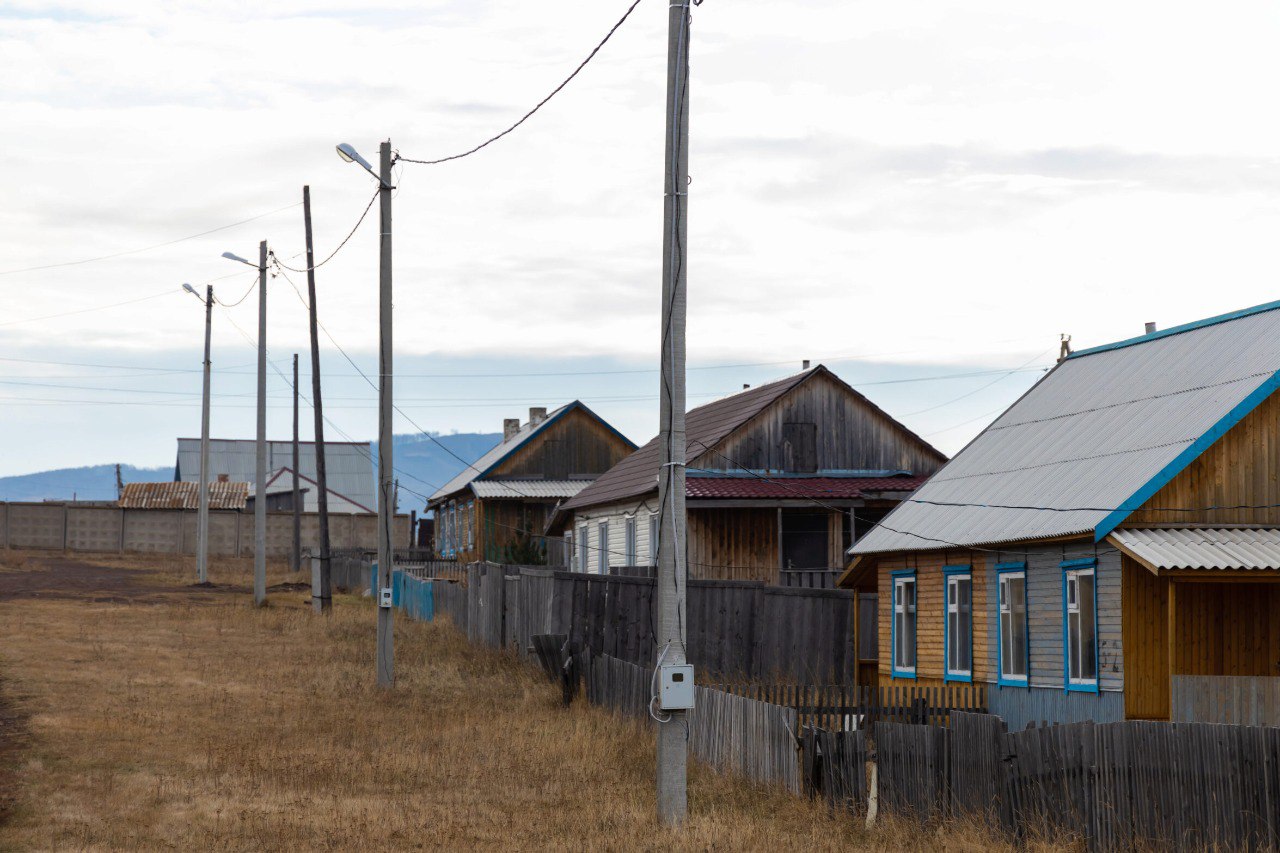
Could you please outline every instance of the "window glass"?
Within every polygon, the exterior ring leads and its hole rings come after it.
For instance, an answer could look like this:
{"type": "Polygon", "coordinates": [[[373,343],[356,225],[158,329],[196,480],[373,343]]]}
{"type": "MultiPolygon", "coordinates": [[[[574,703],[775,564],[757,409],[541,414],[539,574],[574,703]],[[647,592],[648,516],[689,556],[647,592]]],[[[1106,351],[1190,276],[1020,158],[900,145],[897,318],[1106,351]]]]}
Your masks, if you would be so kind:
{"type": "Polygon", "coordinates": [[[597,530],[597,573],[602,574],[608,574],[608,522],[599,522],[597,530]]]}
{"type": "Polygon", "coordinates": [[[1096,618],[1095,607],[1095,575],[1093,569],[1066,572],[1067,671],[1071,683],[1091,684],[1097,681],[1096,618]]]}
{"type": "Polygon", "coordinates": [[[637,554],[636,531],[636,519],[633,515],[625,518],[625,557],[627,566],[634,566],[638,564],[637,554]]]}
{"type": "Polygon", "coordinates": [[[894,607],[893,615],[894,621],[894,671],[914,675],[915,665],[916,633],[916,583],[914,577],[900,577],[894,579],[893,597],[894,607]]]}
{"type": "Polygon", "coordinates": [[[999,575],[1000,641],[1000,653],[1001,675],[1006,678],[1018,680],[1027,678],[1028,646],[1026,598],[1026,580],[1024,572],[1009,572],[999,575]]]}
{"type": "Polygon", "coordinates": [[[947,675],[969,676],[972,670],[972,578],[970,574],[951,574],[946,577],[946,586],[947,604],[946,615],[947,675]]]}
{"type": "Polygon", "coordinates": [[[659,515],[656,513],[652,513],[649,518],[649,565],[656,566],[657,561],[659,538],[659,515]]]}

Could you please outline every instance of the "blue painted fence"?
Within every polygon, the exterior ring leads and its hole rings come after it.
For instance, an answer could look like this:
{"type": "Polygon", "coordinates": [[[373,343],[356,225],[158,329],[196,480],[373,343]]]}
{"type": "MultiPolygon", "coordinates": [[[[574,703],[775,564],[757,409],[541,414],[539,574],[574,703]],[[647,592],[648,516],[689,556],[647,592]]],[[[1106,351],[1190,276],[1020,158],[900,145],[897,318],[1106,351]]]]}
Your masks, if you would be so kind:
{"type": "Polygon", "coordinates": [[[392,586],[393,606],[401,610],[413,619],[421,621],[431,621],[434,617],[434,608],[433,581],[429,579],[421,579],[397,570],[392,573],[392,586]]]}

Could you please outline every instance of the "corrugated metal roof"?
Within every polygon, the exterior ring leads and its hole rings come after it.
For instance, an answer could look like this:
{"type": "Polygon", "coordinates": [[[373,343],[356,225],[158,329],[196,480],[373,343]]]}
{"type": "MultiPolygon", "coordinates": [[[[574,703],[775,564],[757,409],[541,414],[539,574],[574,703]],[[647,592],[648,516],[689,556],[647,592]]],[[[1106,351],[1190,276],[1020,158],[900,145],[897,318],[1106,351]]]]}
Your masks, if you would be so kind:
{"type": "MultiPolygon", "coordinates": [[[[371,443],[325,442],[325,450],[327,487],[363,506],[376,507],[376,491],[371,443]]],[[[252,439],[240,440],[210,439],[210,466],[211,478],[225,473],[231,481],[253,483],[256,475],[256,441],[252,439]]],[[[199,438],[178,438],[176,479],[187,482],[197,482],[199,478],[199,438]]],[[[269,473],[292,465],[292,441],[268,441],[267,446],[267,468],[269,473]]],[[[299,474],[312,480],[316,477],[315,442],[299,442],[299,474]]]]}
{"type": "Polygon", "coordinates": [[[497,498],[565,498],[572,497],[589,485],[590,481],[586,480],[476,480],[470,483],[470,488],[477,497],[482,499],[497,498]]]}
{"type": "Polygon", "coordinates": [[[1280,304],[1188,325],[1175,334],[1164,332],[1076,354],[1058,365],[905,502],[850,550],[856,554],[998,543],[1109,530],[1228,428],[1273,391],[1280,363],[1280,304]]]}
{"type": "MultiPolygon", "coordinates": [[[[199,486],[194,482],[163,482],[149,483],[135,482],[125,484],[118,505],[124,508],[139,509],[198,509],[199,486]]],[[[249,489],[249,483],[214,481],[209,484],[210,509],[244,509],[249,489]]]]}
{"type": "Polygon", "coordinates": [[[924,477],[901,476],[889,477],[803,477],[793,476],[774,479],[763,479],[748,477],[713,477],[695,476],[691,475],[686,478],[686,495],[688,499],[765,499],[769,500],[810,499],[820,501],[824,499],[860,499],[873,492],[892,491],[912,491],[925,481],[924,477]]]}
{"type": "Polygon", "coordinates": [[[1157,529],[1124,529],[1113,532],[1108,538],[1118,546],[1149,566],[1159,569],[1254,570],[1280,569],[1280,530],[1272,528],[1245,529],[1239,528],[1161,528],[1157,529]]]}

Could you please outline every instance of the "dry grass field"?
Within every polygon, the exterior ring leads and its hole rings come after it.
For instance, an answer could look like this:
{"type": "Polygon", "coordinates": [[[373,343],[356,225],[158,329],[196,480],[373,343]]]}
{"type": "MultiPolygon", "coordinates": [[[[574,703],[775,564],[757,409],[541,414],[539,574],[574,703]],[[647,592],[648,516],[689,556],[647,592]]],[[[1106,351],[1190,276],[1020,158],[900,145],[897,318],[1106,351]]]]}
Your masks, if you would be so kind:
{"type": "Polygon", "coordinates": [[[579,702],[565,710],[555,690],[531,669],[499,653],[472,648],[449,625],[396,621],[398,686],[388,693],[373,685],[373,614],[368,602],[341,596],[331,618],[316,618],[283,570],[272,571],[270,607],[251,608],[247,560],[213,565],[210,588],[193,587],[189,559],[72,556],[0,551],[0,849],[638,849],[990,849],[990,840],[971,830],[883,825],[869,831],[817,804],[692,767],[690,821],[679,835],[654,828],[653,739],[643,729],[579,702]]]}

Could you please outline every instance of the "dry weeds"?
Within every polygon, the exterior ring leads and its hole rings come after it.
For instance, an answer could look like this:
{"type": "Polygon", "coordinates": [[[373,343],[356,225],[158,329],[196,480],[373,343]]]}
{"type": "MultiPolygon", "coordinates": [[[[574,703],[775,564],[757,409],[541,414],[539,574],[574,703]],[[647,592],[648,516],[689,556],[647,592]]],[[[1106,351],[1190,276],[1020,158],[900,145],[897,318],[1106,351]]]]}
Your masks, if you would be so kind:
{"type": "MultiPolygon", "coordinates": [[[[189,560],[107,556],[86,558],[119,593],[0,600],[0,667],[13,707],[27,718],[28,735],[12,765],[19,795],[0,835],[0,849],[244,849],[453,848],[652,849],[991,849],[990,839],[974,828],[927,830],[889,822],[869,833],[847,817],[830,817],[822,806],[693,767],[689,823],[679,835],[654,828],[653,740],[642,728],[580,703],[565,710],[556,691],[529,668],[503,655],[473,648],[449,626],[396,621],[398,686],[386,693],[373,685],[373,614],[367,602],[341,596],[330,619],[313,617],[302,591],[277,591],[268,608],[256,610],[248,604],[248,563],[234,560],[213,567],[214,590],[191,588],[189,560]],[[129,567],[145,571],[108,579],[129,567]]],[[[49,556],[0,552],[0,572],[58,571],[49,556]]],[[[273,566],[272,583],[298,580],[273,566]]]]}

